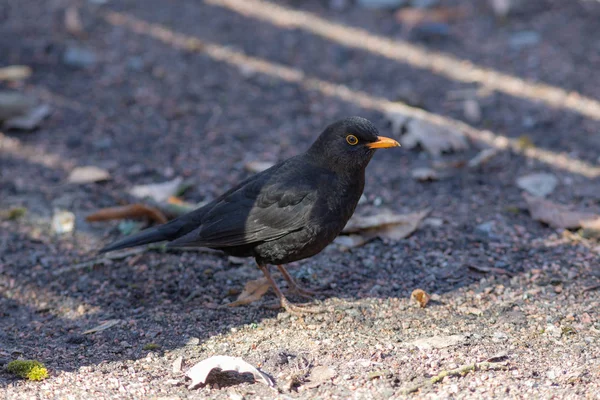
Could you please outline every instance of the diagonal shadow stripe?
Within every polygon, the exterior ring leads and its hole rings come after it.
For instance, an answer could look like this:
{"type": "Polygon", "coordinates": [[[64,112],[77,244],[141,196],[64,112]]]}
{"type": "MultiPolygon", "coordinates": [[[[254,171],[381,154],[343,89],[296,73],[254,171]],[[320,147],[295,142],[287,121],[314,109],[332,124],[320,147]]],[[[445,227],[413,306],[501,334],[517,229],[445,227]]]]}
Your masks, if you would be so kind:
{"type": "Polygon", "coordinates": [[[544,103],[553,107],[567,109],[595,120],[600,120],[600,101],[582,95],[574,91],[569,91],[547,84],[533,82],[487,68],[481,67],[471,62],[440,52],[428,50],[399,39],[392,40],[360,29],[329,21],[309,12],[294,10],[260,0],[205,0],[205,3],[226,8],[247,17],[255,18],[286,29],[300,29],[351,48],[361,49],[397,61],[408,64],[413,67],[429,71],[453,80],[468,83],[478,83],[486,88],[513,96],[544,103]]]}
{"type": "Polygon", "coordinates": [[[354,90],[345,85],[336,84],[306,75],[303,71],[255,57],[249,56],[245,53],[187,35],[178,33],[163,25],[150,23],[125,13],[113,12],[105,12],[104,19],[112,25],[122,26],[138,34],[149,36],[182,50],[205,54],[215,60],[238,67],[251,68],[260,73],[274,77],[287,82],[296,84],[307,90],[314,90],[324,95],[358,105],[364,108],[386,113],[399,113],[409,117],[422,119],[432,123],[460,131],[472,139],[502,150],[508,150],[542,162],[558,168],[590,178],[600,177],[600,167],[571,157],[565,154],[538,148],[522,148],[517,140],[485,130],[480,130],[460,121],[432,113],[381,97],[373,96],[365,92],[354,90]]]}

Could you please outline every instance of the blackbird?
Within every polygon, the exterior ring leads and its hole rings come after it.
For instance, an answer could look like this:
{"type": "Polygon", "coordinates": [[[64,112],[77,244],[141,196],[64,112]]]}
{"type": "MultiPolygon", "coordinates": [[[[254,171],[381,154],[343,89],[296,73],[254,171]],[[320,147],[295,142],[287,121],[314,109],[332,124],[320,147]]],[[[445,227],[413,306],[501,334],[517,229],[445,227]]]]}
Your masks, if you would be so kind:
{"type": "Polygon", "coordinates": [[[397,141],[378,135],[377,129],[369,120],[359,117],[349,117],[330,124],[305,153],[292,157],[244,180],[208,204],[157,227],[150,228],[132,236],[124,238],[100,250],[104,252],[162,241],[169,241],[168,247],[205,247],[221,250],[230,255],[241,257],[253,257],[279,299],[282,307],[291,313],[297,314],[309,310],[287,300],[271,276],[267,264],[275,264],[293,289],[302,294],[308,293],[298,287],[283,265],[292,262],[316,255],[335,239],[352,215],[363,192],[365,181],[365,169],[377,149],[400,146],[397,141]]]}

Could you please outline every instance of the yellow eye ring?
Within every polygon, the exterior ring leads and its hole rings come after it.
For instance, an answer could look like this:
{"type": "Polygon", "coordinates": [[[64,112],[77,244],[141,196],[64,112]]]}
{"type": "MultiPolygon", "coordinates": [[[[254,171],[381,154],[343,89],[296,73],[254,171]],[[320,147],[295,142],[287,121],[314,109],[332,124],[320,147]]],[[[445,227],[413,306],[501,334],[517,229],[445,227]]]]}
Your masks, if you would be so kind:
{"type": "Polygon", "coordinates": [[[358,138],[356,136],[352,135],[347,135],[346,138],[347,143],[353,146],[357,144],[358,142],[358,138]]]}

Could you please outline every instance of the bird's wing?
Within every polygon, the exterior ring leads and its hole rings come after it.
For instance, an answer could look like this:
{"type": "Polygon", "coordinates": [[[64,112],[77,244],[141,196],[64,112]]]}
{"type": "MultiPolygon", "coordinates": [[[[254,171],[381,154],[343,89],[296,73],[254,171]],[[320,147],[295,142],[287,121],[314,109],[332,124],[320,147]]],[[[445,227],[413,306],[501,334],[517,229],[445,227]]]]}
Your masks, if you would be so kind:
{"type": "Polygon", "coordinates": [[[168,245],[174,247],[197,246],[218,248],[245,245],[277,239],[291,232],[301,229],[308,221],[317,196],[318,179],[310,179],[310,175],[304,175],[295,179],[285,173],[266,174],[263,179],[254,180],[223,197],[214,207],[203,216],[201,224],[198,228],[174,241],[168,245]]]}

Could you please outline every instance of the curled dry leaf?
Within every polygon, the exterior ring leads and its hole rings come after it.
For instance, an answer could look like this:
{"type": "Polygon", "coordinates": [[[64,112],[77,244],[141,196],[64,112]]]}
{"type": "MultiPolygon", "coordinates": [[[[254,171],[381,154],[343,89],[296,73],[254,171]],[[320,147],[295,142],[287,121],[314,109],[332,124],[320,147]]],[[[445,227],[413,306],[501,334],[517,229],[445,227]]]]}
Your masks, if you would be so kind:
{"type": "Polygon", "coordinates": [[[552,227],[562,229],[576,229],[587,226],[592,226],[596,224],[600,225],[600,215],[588,212],[574,211],[570,207],[552,202],[523,192],[523,196],[527,203],[529,211],[533,219],[544,223],[552,227]]]}
{"type": "Polygon", "coordinates": [[[116,207],[105,208],[97,211],[87,216],[85,221],[92,222],[120,219],[125,219],[148,218],[158,223],[165,223],[169,221],[160,210],[140,203],[132,204],[131,205],[116,207]]]}
{"type": "Polygon", "coordinates": [[[411,300],[417,303],[421,308],[425,308],[431,298],[431,296],[421,289],[415,289],[411,294],[411,300]]]}
{"type": "Polygon", "coordinates": [[[415,231],[419,226],[422,220],[430,213],[430,209],[425,210],[409,214],[396,214],[385,210],[378,214],[370,216],[353,216],[344,228],[343,233],[358,233],[364,236],[377,236],[384,239],[399,240],[407,237],[415,231]]]}
{"type": "Polygon", "coordinates": [[[111,178],[109,172],[101,168],[94,166],[84,166],[80,167],[77,167],[72,170],[67,179],[68,183],[74,183],[79,184],[97,182],[101,181],[105,181],[111,178]]]}
{"type": "Polygon", "coordinates": [[[176,194],[183,180],[180,176],[172,180],[159,183],[143,185],[137,185],[130,189],[130,194],[136,197],[143,198],[148,197],[159,203],[167,202],[169,198],[176,194]]]}
{"type": "Polygon", "coordinates": [[[261,278],[247,282],[242,292],[238,297],[236,301],[227,304],[228,307],[236,307],[241,305],[245,305],[257,301],[263,297],[265,293],[269,290],[270,286],[269,282],[265,277],[261,277],[261,278]]]}
{"type": "Polygon", "coordinates": [[[105,330],[117,325],[122,321],[119,319],[111,319],[113,320],[108,320],[97,326],[88,330],[84,331],[83,334],[89,334],[105,330]]]}
{"type": "Polygon", "coordinates": [[[201,384],[205,384],[207,378],[211,371],[217,369],[223,371],[235,371],[241,374],[248,373],[252,374],[255,380],[263,383],[271,387],[274,387],[274,382],[270,377],[242,359],[238,357],[224,356],[213,356],[194,365],[191,369],[187,371],[185,375],[193,381],[187,388],[192,389],[201,384]]]}

